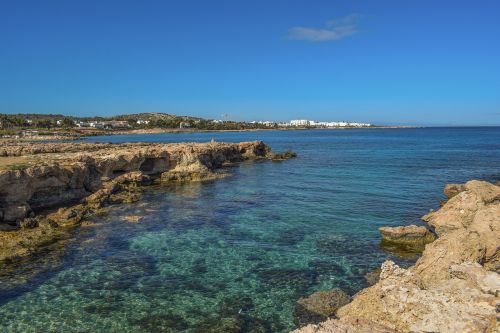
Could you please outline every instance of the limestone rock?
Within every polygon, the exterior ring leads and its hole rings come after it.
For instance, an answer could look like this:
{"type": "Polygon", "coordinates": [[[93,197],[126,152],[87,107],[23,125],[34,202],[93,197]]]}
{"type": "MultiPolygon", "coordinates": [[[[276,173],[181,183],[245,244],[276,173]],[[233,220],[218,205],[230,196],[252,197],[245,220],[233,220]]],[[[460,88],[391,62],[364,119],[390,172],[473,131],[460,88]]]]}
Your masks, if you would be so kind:
{"type": "Polygon", "coordinates": [[[405,251],[420,252],[425,248],[425,245],[434,241],[435,237],[433,233],[423,226],[409,225],[410,226],[388,227],[383,227],[379,228],[382,238],[381,246],[389,249],[396,248],[400,248],[405,251]]]}
{"type": "Polygon", "coordinates": [[[31,164],[23,170],[0,170],[0,263],[37,252],[40,247],[64,237],[72,227],[79,225],[87,217],[102,210],[109,203],[138,201],[141,196],[140,186],[149,184],[165,174],[188,180],[214,179],[224,175],[216,170],[226,164],[251,159],[267,158],[271,148],[261,141],[236,143],[192,143],[170,144],[142,143],[118,144],[58,143],[28,144],[23,142],[14,144],[9,143],[0,147],[0,156],[24,156],[31,164]],[[57,207],[66,207],[51,213],[57,207]]]}
{"type": "Polygon", "coordinates": [[[471,181],[465,184],[467,190],[460,193],[451,199],[439,210],[427,215],[423,219],[436,228],[440,237],[434,242],[428,245],[422,256],[417,262],[414,269],[422,278],[426,285],[431,285],[448,277],[450,266],[464,262],[479,263],[486,269],[500,271],[500,187],[486,182],[471,181]]]}
{"type": "Polygon", "coordinates": [[[297,153],[291,150],[287,150],[287,151],[280,153],[272,153],[270,154],[270,158],[274,161],[281,161],[297,157],[297,153]]]}
{"type": "Polygon", "coordinates": [[[7,145],[0,149],[0,156],[24,156],[28,154],[39,161],[23,170],[0,170],[0,222],[13,222],[44,210],[74,202],[90,196],[87,201],[102,205],[116,189],[117,185],[136,184],[143,185],[151,182],[153,177],[166,173],[182,180],[213,179],[220,175],[214,172],[225,163],[241,161],[247,159],[267,158],[270,148],[260,140],[254,142],[193,144],[195,143],[171,144],[137,143],[133,144],[107,144],[71,143],[27,144],[7,145]],[[106,183],[113,179],[112,188],[106,183]]]}
{"type": "Polygon", "coordinates": [[[349,316],[339,319],[330,319],[322,323],[315,325],[309,325],[297,330],[293,331],[293,333],[396,333],[396,331],[384,326],[367,320],[362,318],[349,316]]]}
{"type": "Polygon", "coordinates": [[[426,215],[421,218],[434,228],[439,237],[449,232],[456,230],[462,230],[469,227],[476,213],[484,206],[500,200],[500,187],[486,182],[474,180],[466,183],[464,187],[466,190],[459,193],[453,197],[439,210],[426,215]]]}
{"type": "Polygon", "coordinates": [[[438,210],[423,217],[438,233],[439,238],[426,246],[421,258],[409,269],[401,268],[387,260],[381,267],[380,280],[371,287],[364,289],[354,296],[351,302],[338,310],[336,314],[340,319],[326,321],[319,325],[308,326],[296,331],[301,333],[318,332],[379,332],[389,332],[393,330],[400,332],[500,332],[500,322],[497,317],[500,306],[500,253],[500,188],[496,185],[480,181],[471,181],[462,186],[454,186],[460,189],[438,210]]]}

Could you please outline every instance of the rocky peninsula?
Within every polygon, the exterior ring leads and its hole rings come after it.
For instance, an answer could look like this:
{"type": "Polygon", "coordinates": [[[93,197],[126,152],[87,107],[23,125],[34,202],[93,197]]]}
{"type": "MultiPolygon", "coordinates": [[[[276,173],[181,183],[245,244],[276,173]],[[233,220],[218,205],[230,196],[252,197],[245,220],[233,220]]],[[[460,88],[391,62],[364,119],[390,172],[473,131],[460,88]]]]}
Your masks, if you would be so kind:
{"type": "Polygon", "coordinates": [[[157,182],[195,181],[219,178],[228,174],[220,168],[245,160],[268,159],[280,160],[284,158],[284,154],[273,154],[268,146],[261,141],[236,143],[193,143],[171,144],[138,143],[128,144],[50,143],[11,142],[3,144],[0,148],[0,263],[8,263],[37,252],[45,245],[65,236],[73,228],[79,225],[89,216],[101,213],[109,203],[133,202],[140,197],[141,186],[157,182]]]}
{"type": "MultiPolygon", "coordinates": [[[[393,262],[387,261],[382,264],[378,282],[354,295],[350,303],[340,308],[325,321],[316,325],[308,325],[293,332],[298,333],[395,332],[500,332],[499,310],[500,304],[500,186],[486,182],[473,180],[463,184],[454,184],[446,186],[445,193],[449,199],[439,210],[428,214],[422,218],[435,232],[437,239],[433,241],[434,236],[425,228],[414,226],[403,228],[383,228],[381,232],[386,242],[420,246],[427,243],[422,255],[413,267],[406,269],[399,267],[393,262]]],[[[325,303],[333,302],[326,298],[325,303]]]]}

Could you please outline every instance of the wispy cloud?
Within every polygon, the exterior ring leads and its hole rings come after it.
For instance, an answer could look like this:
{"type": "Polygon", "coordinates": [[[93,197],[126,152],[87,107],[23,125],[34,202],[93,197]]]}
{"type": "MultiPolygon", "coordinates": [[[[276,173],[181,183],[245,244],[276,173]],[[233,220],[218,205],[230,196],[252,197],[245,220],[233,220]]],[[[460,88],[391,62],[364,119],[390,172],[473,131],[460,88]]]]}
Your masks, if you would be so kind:
{"type": "Polygon", "coordinates": [[[323,28],[300,27],[294,27],[289,30],[289,38],[295,40],[299,40],[315,42],[332,41],[339,40],[354,35],[357,31],[357,25],[360,15],[358,14],[353,14],[343,17],[329,20],[323,28]]]}

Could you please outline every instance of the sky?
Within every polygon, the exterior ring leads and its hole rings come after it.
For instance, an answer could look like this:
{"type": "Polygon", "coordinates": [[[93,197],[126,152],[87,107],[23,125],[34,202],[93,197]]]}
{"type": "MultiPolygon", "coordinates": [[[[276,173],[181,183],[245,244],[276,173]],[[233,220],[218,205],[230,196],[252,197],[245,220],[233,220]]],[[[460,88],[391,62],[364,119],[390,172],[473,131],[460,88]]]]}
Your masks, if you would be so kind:
{"type": "Polygon", "coordinates": [[[0,0],[0,113],[56,113],[85,116],[148,112],[162,112],[219,119],[226,113],[231,120],[269,120],[278,121],[296,119],[360,121],[381,124],[424,125],[500,125],[500,1],[494,0],[431,0],[365,0],[326,1],[320,0],[198,0],[142,1],[116,0],[0,0]]]}

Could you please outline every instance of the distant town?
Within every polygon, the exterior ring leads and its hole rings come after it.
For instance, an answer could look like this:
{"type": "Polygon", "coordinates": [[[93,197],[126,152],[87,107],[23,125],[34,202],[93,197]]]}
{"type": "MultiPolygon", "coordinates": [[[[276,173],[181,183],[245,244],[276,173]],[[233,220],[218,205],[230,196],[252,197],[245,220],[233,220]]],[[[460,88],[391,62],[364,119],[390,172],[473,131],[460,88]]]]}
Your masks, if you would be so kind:
{"type": "Polygon", "coordinates": [[[347,127],[370,127],[374,125],[367,123],[349,122],[343,121],[321,122],[310,120],[301,119],[299,120],[292,120],[289,122],[278,122],[266,121],[250,122],[255,123],[263,125],[269,127],[307,127],[324,128],[347,127]]]}
{"type": "Polygon", "coordinates": [[[333,121],[329,122],[301,119],[292,120],[288,122],[266,121],[234,121],[229,119],[228,115],[223,114],[221,119],[208,119],[186,116],[180,116],[163,113],[143,113],[139,114],[122,115],[110,117],[80,117],[46,114],[0,114],[0,135],[5,138],[31,137],[42,135],[63,135],[76,136],[99,135],[112,132],[143,131],[158,129],[177,131],[215,130],[247,130],[270,129],[284,129],[339,128],[352,128],[371,127],[375,125],[367,123],[340,121],[333,121]]]}

